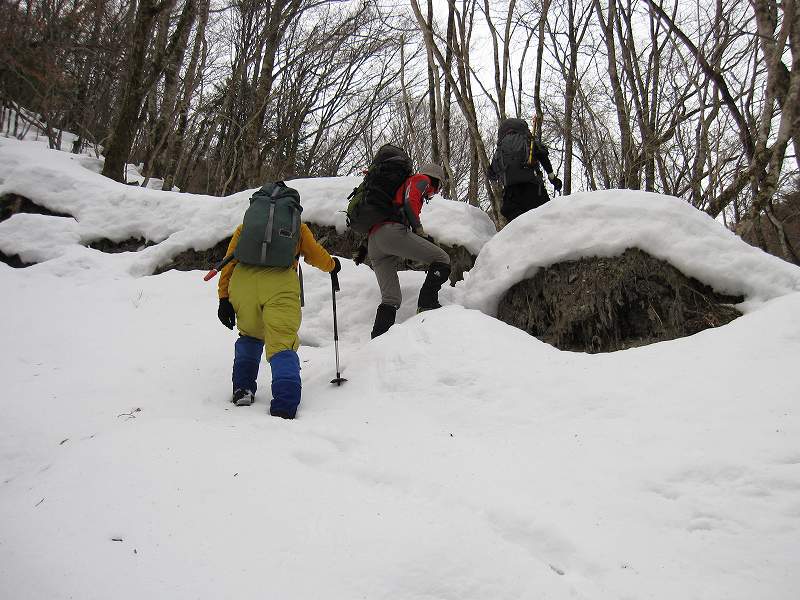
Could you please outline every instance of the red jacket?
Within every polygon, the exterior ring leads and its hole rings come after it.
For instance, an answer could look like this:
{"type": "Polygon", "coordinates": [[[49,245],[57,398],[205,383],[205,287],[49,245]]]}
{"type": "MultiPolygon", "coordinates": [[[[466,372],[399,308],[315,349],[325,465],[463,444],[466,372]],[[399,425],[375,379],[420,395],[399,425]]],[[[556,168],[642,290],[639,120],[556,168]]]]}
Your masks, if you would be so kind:
{"type": "MultiPolygon", "coordinates": [[[[424,201],[431,198],[437,191],[433,186],[429,176],[422,174],[414,174],[405,181],[395,193],[394,204],[403,223],[413,230],[421,229],[420,215],[424,201]]],[[[377,224],[370,229],[370,234],[383,225],[392,221],[386,221],[377,224]]]]}

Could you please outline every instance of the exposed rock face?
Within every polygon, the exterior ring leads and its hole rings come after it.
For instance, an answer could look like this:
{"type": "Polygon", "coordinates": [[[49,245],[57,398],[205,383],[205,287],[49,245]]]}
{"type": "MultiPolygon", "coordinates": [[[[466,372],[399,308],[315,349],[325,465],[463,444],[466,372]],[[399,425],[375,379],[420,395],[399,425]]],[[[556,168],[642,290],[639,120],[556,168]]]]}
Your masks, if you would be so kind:
{"type": "MultiPolygon", "coordinates": [[[[451,273],[449,278],[451,285],[455,285],[459,281],[463,279],[464,272],[469,271],[474,265],[476,257],[472,255],[462,246],[448,246],[443,244],[439,244],[442,249],[447,253],[450,258],[451,273]]],[[[418,263],[410,260],[406,260],[401,262],[401,269],[424,271],[427,270],[428,265],[424,263],[418,263]]]]}
{"type": "Polygon", "coordinates": [[[613,351],[688,336],[708,328],[725,325],[742,314],[730,304],[742,302],[744,298],[721,295],[701,282],[686,276],[668,263],[637,249],[628,249],[621,256],[610,258],[593,257],[557,264],[537,272],[534,277],[514,285],[502,298],[498,310],[498,318],[560,349],[593,353],[613,351]]]}
{"type": "MultiPolygon", "coordinates": [[[[22,213],[37,214],[60,217],[74,218],[73,216],[65,213],[61,213],[48,209],[37,204],[25,197],[17,194],[9,193],[0,197],[0,221],[8,220],[13,215],[22,213]]],[[[26,268],[36,263],[23,262],[18,254],[10,255],[0,252],[0,261],[14,268],[26,268]]]]}
{"type": "Polygon", "coordinates": [[[366,241],[365,237],[355,233],[348,228],[343,234],[338,233],[335,227],[327,225],[319,225],[307,222],[306,224],[313,233],[315,238],[330,254],[346,258],[350,258],[354,250],[361,242],[362,238],[366,241]]]}
{"type": "Polygon", "coordinates": [[[222,260],[226,255],[227,248],[231,238],[229,237],[219,242],[212,248],[202,251],[190,249],[175,256],[169,263],[159,266],[153,274],[159,274],[173,269],[182,271],[199,270],[209,270],[222,260]]]}
{"type": "Polygon", "coordinates": [[[14,268],[25,268],[31,266],[36,263],[27,263],[21,260],[20,256],[18,254],[10,255],[10,256],[0,251],[0,261],[14,268]]]}
{"type": "Polygon", "coordinates": [[[156,244],[154,242],[141,238],[131,238],[119,242],[115,242],[106,238],[89,242],[88,247],[108,253],[135,252],[156,244]]]}
{"type": "Polygon", "coordinates": [[[0,221],[4,221],[15,214],[22,213],[39,214],[51,216],[75,218],[69,214],[56,212],[41,206],[35,203],[26,197],[11,193],[0,196],[0,221]]]}
{"type": "MultiPolygon", "coordinates": [[[[217,243],[213,248],[202,251],[191,249],[176,255],[169,263],[159,266],[153,274],[159,274],[174,269],[186,271],[191,270],[209,270],[224,258],[231,238],[229,237],[217,243]]],[[[356,238],[350,231],[342,235],[338,234],[333,226],[318,226],[314,224],[308,223],[317,240],[329,253],[349,258],[356,243],[356,238]]]]}

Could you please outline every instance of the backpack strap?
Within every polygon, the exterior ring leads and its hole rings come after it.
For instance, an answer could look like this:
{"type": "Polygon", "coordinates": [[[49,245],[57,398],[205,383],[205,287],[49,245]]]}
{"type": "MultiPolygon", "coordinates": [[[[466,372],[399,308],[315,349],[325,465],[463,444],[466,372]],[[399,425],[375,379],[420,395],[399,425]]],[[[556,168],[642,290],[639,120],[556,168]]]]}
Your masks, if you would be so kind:
{"type": "Polygon", "coordinates": [[[274,220],[275,208],[275,201],[273,196],[270,201],[268,220],[265,230],[264,239],[262,240],[261,251],[261,261],[266,263],[266,257],[269,246],[272,242],[272,229],[274,220]]]}
{"type": "MultiPolygon", "coordinates": [[[[275,196],[281,191],[281,187],[285,187],[285,185],[277,185],[283,183],[278,181],[274,186],[270,196],[269,214],[261,249],[261,258],[262,262],[266,262],[266,255],[269,247],[272,242],[272,234],[276,203],[275,196]]],[[[295,230],[294,220],[296,219],[296,213],[293,218],[293,229],[292,233],[294,234],[295,230]]]]}

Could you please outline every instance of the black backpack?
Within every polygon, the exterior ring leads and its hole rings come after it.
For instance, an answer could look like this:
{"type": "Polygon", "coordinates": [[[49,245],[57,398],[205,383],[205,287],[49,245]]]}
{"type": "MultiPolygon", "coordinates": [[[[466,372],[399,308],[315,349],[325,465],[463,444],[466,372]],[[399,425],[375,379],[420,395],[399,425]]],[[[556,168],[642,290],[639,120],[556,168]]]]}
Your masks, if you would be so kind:
{"type": "Polygon", "coordinates": [[[274,267],[291,267],[295,261],[300,238],[301,212],[300,197],[298,191],[280,182],[266,184],[251,197],[249,206],[244,215],[242,228],[239,240],[234,252],[235,258],[245,264],[274,267]]]}
{"type": "Polygon", "coordinates": [[[538,162],[531,154],[531,145],[533,141],[527,122],[517,118],[508,118],[501,122],[498,131],[498,146],[496,155],[498,172],[497,174],[502,176],[504,185],[510,185],[542,180],[538,162]]]}
{"type": "Polygon", "coordinates": [[[385,221],[402,221],[397,208],[394,204],[394,197],[399,188],[412,173],[412,161],[404,149],[386,143],[377,152],[371,163],[363,181],[348,197],[347,218],[348,227],[360,234],[367,234],[375,224],[385,221]]]}

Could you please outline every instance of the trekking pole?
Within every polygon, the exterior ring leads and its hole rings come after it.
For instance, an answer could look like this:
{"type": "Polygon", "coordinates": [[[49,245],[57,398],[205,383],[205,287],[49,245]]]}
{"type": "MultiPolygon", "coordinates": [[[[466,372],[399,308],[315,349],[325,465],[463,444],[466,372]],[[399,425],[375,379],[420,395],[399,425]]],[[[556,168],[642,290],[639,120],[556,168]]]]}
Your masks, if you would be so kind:
{"type": "Polygon", "coordinates": [[[234,255],[232,254],[224,258],[222,261],[221,261],[204,276],[204,281],[208,281],[212,279],[229,263],[234,259],[234,255]]]}
{"type": "Polygon", "coordinates": [[[348,379],[341,378],[338,345],[338,328],[337,321],[336,298],[336,292],[340,290],[338,279],[338,274],[331,274],[332,294],[333,322],[336,365],[336,378],[332,379],[330,383],[339,386],[348,379]]]}

